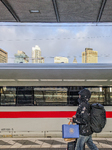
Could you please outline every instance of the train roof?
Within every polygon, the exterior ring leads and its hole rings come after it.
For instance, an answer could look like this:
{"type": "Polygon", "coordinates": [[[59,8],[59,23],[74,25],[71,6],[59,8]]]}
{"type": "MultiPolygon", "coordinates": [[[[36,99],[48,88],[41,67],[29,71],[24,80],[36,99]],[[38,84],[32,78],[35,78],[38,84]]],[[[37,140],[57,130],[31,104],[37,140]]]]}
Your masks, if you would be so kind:
{"type": "Polygon", "coordinates": [[[14,63],[15,64],[11,63],[3,64],[1,62],[0,67],[0,86],[111,86],[112,84],[112,64],[110,63],[98,63],[88,64],[76,63],[78,64],[70,63],[67,64],[63,63],[57,64],[53,63],[39,64],[27,63],[29,64],[21,63],[18,64],[14,63]]]}

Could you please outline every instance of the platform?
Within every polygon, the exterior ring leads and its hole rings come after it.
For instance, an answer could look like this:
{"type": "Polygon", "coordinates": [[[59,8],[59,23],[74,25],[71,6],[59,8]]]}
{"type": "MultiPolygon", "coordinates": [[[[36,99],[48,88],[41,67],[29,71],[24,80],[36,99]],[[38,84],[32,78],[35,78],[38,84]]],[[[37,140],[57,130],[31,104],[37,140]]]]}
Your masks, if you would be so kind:
{"type": "MultiPolygon", "coordinates": [[[[61,138],[0,138],[0,150],[66,150],[66,148],[67,142],[66,142],[61,138]]],[[[112,150],[112,138],[93,138],[94,143],[96,144],[99,149],[100,150],[112,150]]],[[[86,150],[90,150],[87,147],[86,145],[86,150]]]]}

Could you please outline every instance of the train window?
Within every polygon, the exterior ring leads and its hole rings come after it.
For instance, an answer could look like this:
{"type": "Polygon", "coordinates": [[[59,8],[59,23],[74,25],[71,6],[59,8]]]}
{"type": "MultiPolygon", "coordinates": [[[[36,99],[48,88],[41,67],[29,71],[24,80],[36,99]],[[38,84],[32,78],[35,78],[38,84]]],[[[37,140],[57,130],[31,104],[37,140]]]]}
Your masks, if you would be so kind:
{"type": "Polygon", "coordinates": [[[49,87],[51,88],[46,87],[44,88],[34,88],[34,104],[39,105],[67,105],[67,88],[62,87],[64,88],[62,88],[58,87],[60,88],[54,87],[49,87]]]}
{"type": "MultiPolygon", "coordinates": [[[[5,106],[22,105],[26,106],[25,105],[46,106],[67,106],[65,105],[72,106],[72,105],[76,106],[78,105],[78,101],[77,101],[79,96],[78,92],[82,89],[85,87],[82,87],[75,86],[69,87],[24,87],[20,86],[22,87],[0,87],[0,105],[5,106]]],[[[87,88],[91,91],[91,97],[89,101],[90,104],[95,103],[100,103],[104,105],[112,105],[112,87],[86,87],[87,88]]]]}
{"type": "Polygon", "coordinates": [[[105,101],[105,92],[103,88],[101,87],[91,87],[93,88],[88,88],[91,92],[91,97],[89,101],[89,103],[99,103],[104,105],[105,101]]]}
{"type": "Polygon", "coordinates": [[[16,105],[16,88],[10,87],[1,87],[0,90],[0,105],[16,105]]]}
{"type": "Polygon", "coordinates": [[[72,105],[77,106],[78,104],[78,100],[77,102],[79,95],[78,94],[79,90],[70,90],[68,93],[68,105],[72,105]]]}
{"type": "Polygon", "coordinates": [[[16,90],[16,104],[19,105],[34,105],[33,94],[33,88],[31,87],[17,87],[16,90]]]}
{"type": "Polygon", "coordinates": [[[112,105],[112,87],[107,87],[105,91],[105,98],[106,100],[105,105],[112,105]]]}

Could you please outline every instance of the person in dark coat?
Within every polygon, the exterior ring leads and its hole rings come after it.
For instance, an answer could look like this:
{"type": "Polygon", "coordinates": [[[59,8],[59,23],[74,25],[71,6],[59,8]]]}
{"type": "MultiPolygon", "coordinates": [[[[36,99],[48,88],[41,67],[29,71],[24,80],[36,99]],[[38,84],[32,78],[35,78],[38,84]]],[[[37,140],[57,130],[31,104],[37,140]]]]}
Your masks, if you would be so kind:
{"type": "Polygon", "coordinates": [[[90,104],[88,102],[91,96],[91,92],[87,89],[84,89],[79,92],[79,97],[78,101],[79,105],[75,116],[72,116],[74,117],[69,120],[73,123],[79,124],[79,134],[80,134],[78,139],[77,140],[76,146],[75,150],[83,150],[84,144],[86,143],[91,150],[98,150],[98,149],[94,143],[93,144],[92,137],[92,133],[93,133],[90,126],[90,104]]]}

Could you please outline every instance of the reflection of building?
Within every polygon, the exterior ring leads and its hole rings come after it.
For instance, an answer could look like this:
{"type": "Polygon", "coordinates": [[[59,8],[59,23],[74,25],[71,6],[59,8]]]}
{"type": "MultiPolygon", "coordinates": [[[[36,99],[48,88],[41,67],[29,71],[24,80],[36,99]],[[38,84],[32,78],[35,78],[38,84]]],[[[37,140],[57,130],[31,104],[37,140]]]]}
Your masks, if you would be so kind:
{"type": "Polygon", "coordinates": [[[56,103],[57,104],[62,103],[66,104],[67,102],[67,88],[63,88],[59,87],[61,88],[53,87],[54,88],[50,87],[49,88],[47,87],[44,87],[40,88],[34,88],[34,91],[35,99],[37,102],[36,103],[42,102],[40,103],[44,102],[42,103],[53,103],[51,104],[56,103]],[[43,98],[43,94],[44,96],[44,101],[43,98]]]}
{"type": "MultiPolygon", "coordinates": [[[[92,87],[87,89],[91,91],[91,99],[90,97],[89,103],[95,103],[93,102],[98,103],[104,104],[105,98],[105,88],[101,87],[94,87],[96,88],[92,87]]],[[[106,92],[108,93],[108,89],[109,89],[108,87],[106,92]]]]}
{"type": "Polygon", "coordinates": [[[20,51],[18,49],[18,53],[16,54],[15,55],[15,61],[13,62],[18,63],[28,63],[29,61],[29,57],[24,53],[26,52],[20,51]]]}
{"type": "Polygon", "coordinates": [[[91,48],[85,48],[85,52],[82,52],[82,63],[97,63],[98,61],[98,52],[97,51],[93,51],[93,49],[91,48]]]}
{"type": "Polygon", "coordinates": [[[41,59],[40,63],[44,63],[44,57],[41,57],[40,61],[41,59]]]}
{"type": "Polygon", "coordinates": [[[3,50],[0,48],[0,63],[7,63],[8,59],[8,53],[3,50]]]}
{"type": "Polygon", "coordinates": [[[68,58],[66,57],[55,57],[54,59],[54,63],[68,63],[68,58]]]}
{"type": "Polygon", "coordinates": [[[44,57],[41,57],[41,50],[39,46],[37,45],[34,47],[32,47],[32,63],[44,63],[44,57]]]}
{"type": "Polygon", "coordinates": [[[76,57],[74,57],[73,63],[77,63],[76,57]]]}

